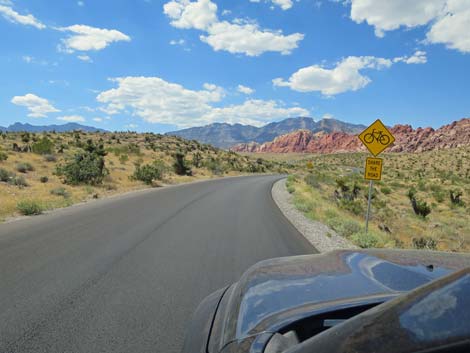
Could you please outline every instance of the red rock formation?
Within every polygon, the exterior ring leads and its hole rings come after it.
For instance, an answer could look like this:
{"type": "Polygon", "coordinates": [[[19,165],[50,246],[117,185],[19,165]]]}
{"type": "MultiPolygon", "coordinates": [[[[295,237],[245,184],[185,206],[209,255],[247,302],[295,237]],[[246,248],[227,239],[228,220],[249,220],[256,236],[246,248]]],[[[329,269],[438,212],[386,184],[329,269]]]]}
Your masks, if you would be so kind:
{"type": "MultiPolygon", "coordinates": [[[[365,151],[364,147],[357,137],[358,136],[339,132],[335,132],[330,134],[320,133],[315,134],[308,130],[300,130],[295,132],[277,137],[274,141],[261,144],[253,143],[237,145],[230,149],[237,152],[261,152],[282,153],[295,152],[318,153],[327,153],[350,152],[365,151]]],[[[431,127],[414,129],[409,125],[397,125],[390,129],[396,140],[395,142],[386,152],[420,152],[438,149],[446,149],[470,145],[470,118],[465,118],[435,130],[431,127]]]]}

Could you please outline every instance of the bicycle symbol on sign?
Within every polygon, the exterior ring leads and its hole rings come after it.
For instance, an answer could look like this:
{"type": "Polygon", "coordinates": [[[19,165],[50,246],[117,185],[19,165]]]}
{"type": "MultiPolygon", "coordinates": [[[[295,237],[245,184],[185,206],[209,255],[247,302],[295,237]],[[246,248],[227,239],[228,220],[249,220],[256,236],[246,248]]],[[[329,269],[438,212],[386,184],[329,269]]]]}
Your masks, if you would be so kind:
{"type": "Polygon", "coordinates": [[[382,132],[384,131],[378,131],[374,128],[371,133],[364,135],[364,139],[365,143],[370,144],[374,142],[374,140],[385,146],[389,144],[390,142],[390,137],[387,135],[382,132]]]}

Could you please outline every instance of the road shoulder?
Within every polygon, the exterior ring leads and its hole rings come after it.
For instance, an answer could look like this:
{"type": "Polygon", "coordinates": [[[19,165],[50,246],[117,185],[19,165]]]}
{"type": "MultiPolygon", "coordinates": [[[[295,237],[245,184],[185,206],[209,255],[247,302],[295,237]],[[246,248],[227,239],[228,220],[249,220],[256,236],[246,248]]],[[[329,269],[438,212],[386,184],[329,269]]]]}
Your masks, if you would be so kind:
{"type": "Polygon", "coordinates": [[[341,249],[352,249],[357,247],[347,240],[339,235],[333,230],[324,224],[307,218],[299,211],[295,207],[292,201],[292,195],[287,192],[286,185],[286,179],[282,179],[274,183],[272,190],[272,197],[278,207],[284,215],[305,238],[321,253],[341,249]]]}

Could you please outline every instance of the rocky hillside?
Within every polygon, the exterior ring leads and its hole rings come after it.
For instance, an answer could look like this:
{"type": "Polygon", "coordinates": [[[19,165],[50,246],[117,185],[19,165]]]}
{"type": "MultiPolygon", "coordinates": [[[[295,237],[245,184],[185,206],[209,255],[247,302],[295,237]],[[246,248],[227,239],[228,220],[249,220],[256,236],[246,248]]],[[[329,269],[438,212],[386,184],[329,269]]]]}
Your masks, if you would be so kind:
{"type": "Polygon", "coordinates": [[[237,124],[232,125],[224,123],[216,123],[205,126],[186,129],[167,133],[167,135],[179,136],[188,140],[195,140],[202,143],[207,143],[220,148],[228,148],[237,144],[244,143],[255,142],[261,144],[272,140],[279,136],[303,129],[307,130],[313,133],[322,132],[326,133],[341,132],[353,134],[361,132],[366,126],[347,123],[334,119],[324,119],[317,122],[308,117],[299,117],[286,119],[279,122],[274,122],[261,127],[237,124]]]}
{"type": "MultiPolygon", "coordinates": [[[[317,153],[331,153],[365,151],[365,148],[355,134],[340,132],[327,133],[321,132],[317,133],[307,130],[299,130],[294,132],[277,137],[273,141],[261,144],[254,142],[236,145],[230,149],[237,152],[259,152],[282,153],[296,152],[317,153]]],[[[470,145],[470,119],[466,118],[444,126],[436,130],[430,127],[414,129],[409,125],[397,125],[390,129],[396,139],[395,144],[387,151],[392,152],[420,152],[438,149],[445,149],[463,146],[470,145]]]]}

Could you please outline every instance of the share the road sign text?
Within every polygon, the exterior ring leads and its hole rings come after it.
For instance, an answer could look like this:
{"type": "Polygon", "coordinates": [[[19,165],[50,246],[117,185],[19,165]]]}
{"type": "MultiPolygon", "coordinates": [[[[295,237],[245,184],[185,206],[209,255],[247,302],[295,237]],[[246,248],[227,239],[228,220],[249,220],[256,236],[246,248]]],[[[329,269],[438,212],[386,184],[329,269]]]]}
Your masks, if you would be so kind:
{"type": "Polygon", "coordinates": [[[379,158],[367,158],[366,163],[365,170],[365,174],[364,178],[367,180],[381,180],[382,173],[383,159],[379,158]]]}

